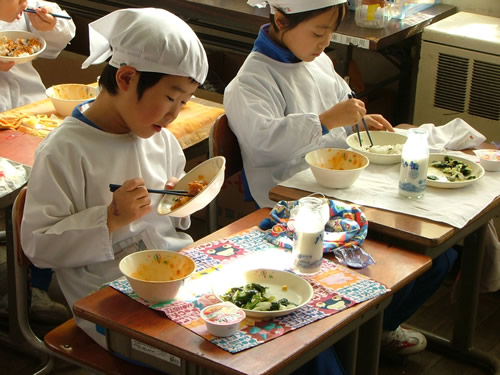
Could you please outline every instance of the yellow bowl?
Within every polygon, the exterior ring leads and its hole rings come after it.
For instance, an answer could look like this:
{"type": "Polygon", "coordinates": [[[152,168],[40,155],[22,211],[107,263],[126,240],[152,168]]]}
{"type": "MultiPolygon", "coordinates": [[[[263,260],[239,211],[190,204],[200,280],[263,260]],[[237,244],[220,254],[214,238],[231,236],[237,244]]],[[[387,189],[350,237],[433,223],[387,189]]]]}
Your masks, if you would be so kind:
{"type": "Polygon", "coordinates": [[[57,113],[65,117],[70,116],[73,110],[76,106],[97,96],[97,89],[98,88],[83,84],[61,84],[50,87],[46,90],[46,94],[50,99],[57,113]]]}
{"type": "Polygon", "coordinates": [[[318,184],[330,188],[348,188],[354,183],[361,173],[370,163],[368,158],[360,153],[348,150],[333,148],[325,148],[312,151],[307,154],[305,158],[318,184]]]}
{"type": "Polygon", "coordinates": [[[130,254],[121,260],[119,264],[120,270],[129,282],[132,288],[138,296],[151,303],[155,303],[167,301],[172,299],[176,296],[184,282],[195,270],[195,264],[193,260],[187,256],[177,252],[166,250],[145,250],[130,254]]]}

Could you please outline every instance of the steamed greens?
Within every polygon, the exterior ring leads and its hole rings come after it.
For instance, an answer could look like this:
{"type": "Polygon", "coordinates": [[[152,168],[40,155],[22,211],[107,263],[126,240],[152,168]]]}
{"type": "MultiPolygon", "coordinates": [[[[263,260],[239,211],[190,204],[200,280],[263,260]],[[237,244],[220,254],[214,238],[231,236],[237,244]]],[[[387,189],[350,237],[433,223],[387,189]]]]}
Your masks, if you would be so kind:
{"type": "Polygon", "coordinates": [[[266,296],[266,289],[268,288],[256,283],[250,283],[243,286],[230,288],[226,293],[221,296],[222,300],[231,302],[240,308],[257,311],[272,311],[289,309],[297,306],[297,304],[291,302],[286,298],[282,298],[278,300],[273,296],[266,296]]]}
{"type": "MultiPolygon", "coordinates": [[[[447,180],[451,182],[469,180],[478,178],[474,175],[472,175],[472,169],[468,165],[461,161],[452,158],[448,156],[445,156],[443,161],[433,161],[430,166],[440,170],[445,175],[447,180]]],[[[426,179],[433,180],[438,180],[439,178],[433,175],[428,175],[426,179]]]]}

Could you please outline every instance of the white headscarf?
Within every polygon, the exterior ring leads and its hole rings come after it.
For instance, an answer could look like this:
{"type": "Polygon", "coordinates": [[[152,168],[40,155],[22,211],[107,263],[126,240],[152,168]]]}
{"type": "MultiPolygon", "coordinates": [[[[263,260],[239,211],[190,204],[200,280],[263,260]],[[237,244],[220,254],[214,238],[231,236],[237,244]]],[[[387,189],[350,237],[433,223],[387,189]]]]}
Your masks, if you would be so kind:
{"type": "Polygon", "coordinates": [[[183,20],[166,10],[153,8],[139,8],[135,9],[123,9],[115,11],[89,24],[90,55],[81,66],[86,69],[89,65],[102,63],[111,56],[110,65],[117,68],[124,64],[143,72],[152,72],[189,77],[201,84],[205,81],[208,71],[208,60],[204,49],[200,41],[192,29],[183,20]]]}
{"type": "Polygon", "coordinates": [[[270,10],[273,14],[275,8],[282,10],[284,13],[288,14],[299,13],[323,8],[339,4],[346,3],[348,0],[269,0],[265,1],[259,0],[248,0],[247,3],[252,6],[261,7],[265,7],[267,2],[270,6],[270,10]]]}

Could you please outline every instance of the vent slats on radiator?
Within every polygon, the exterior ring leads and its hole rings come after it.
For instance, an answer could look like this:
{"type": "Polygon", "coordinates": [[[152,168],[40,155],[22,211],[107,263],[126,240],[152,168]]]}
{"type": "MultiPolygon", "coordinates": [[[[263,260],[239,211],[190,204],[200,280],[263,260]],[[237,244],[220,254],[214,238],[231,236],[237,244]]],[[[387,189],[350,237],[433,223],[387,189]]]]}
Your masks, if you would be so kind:
{"type": "Polygon", "coordinates": [[[437,107],[458,112],[465,112],[465,107],[468,70],[469,60],[465,58],[439,53],[439,54],[434,97],[434,106],[437,107]]]}
{"type": "Polygon", "coordinates": [[[474,60],[472,74],[472,79],[468,109],[469,114],[495,120],[500,120],[500,66],[495,64],[474,60]]]}
{"type": "Polygon", "coordinates": [[[467,58],[440,53],[438,59],[435,90],[434,97],[434,106],[445,109],[458,112],[466,112],[472,115],[497,121],[500,121],[500,65],[476,60],[471,60],[467,58]],[[469,93],[468,88],[469,65],[471,72],[469,93]]]}

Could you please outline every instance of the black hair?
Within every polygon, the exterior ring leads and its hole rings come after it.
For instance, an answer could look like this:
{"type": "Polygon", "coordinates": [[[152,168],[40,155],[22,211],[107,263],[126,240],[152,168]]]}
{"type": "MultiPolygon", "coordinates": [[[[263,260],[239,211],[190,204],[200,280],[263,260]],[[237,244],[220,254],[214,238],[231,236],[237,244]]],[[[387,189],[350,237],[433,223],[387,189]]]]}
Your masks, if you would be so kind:
{"type": "MultiPolygon", "coordinates": [[[[337,24],[335,26],[335,30],[338,28],[342,20],[345,16],[347,12],[347,3],[343,3],[335,5],[309,11],[290,14],[285,13],[281,8],[275,8],[283,14],[285,18],[287,23],[284,28],[284,31],[288,31],[292,29],[302,22],[319,15],[337,6],[338,10],[339,16],[337,20],[337,24]]],[[[275,22],[274,18],[274,14],[270,13],[270,22],[275,31],[278,32],[279,30],[275,22]]]]}
{"type": "MultiPolygon", "coordinates": [[[[112,95],[116,95],[118,92],[118,86],[116,80],[116,75],[118,68],[113,67],[108,63],[104,68],[99,79],[99,85],[104,88],[112,95]]],[[[137,87],[138,100],[140,100],[145,91],[160,81],[166,74],[162,73],[148,72],[138,72],[140,75],[137,87]]]]}

